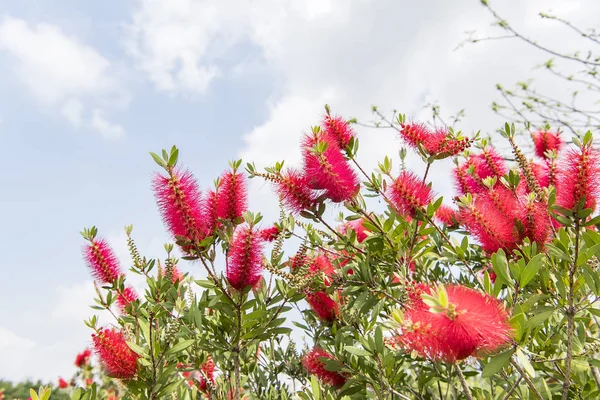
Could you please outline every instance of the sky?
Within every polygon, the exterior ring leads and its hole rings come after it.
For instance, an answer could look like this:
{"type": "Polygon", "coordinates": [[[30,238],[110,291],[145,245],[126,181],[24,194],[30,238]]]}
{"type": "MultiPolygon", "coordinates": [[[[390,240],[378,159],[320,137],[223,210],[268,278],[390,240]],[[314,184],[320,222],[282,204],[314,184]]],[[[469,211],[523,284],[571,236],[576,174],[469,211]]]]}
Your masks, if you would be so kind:
{"type": "MultiPolygon", "coordinates": [[[[385,112],[396,109],[415,120],[425,120],[431,115],[424,106],[437,101],[446,116],[465,108],[466,116],[460,126],[465,133],[492,132],[504,122],[492,113],[490,103],[497,98],[496,83],[507,85],[535,76],[540,86],[552,84],[535,67],[548,57],[517,41],[491,41],[457,48],[469,30],[483,35],[498,33],[488,12],[475,0],[433,0],[417,2],[408,0],[105,0],[38,0],[34,1],[4,0],[0,6],[0,149],[4,167],[0,171],[0,379],[38,378],[50,381],[74,373],[73,357],[89,344],[90,330],[81,322],[90,315],[94,292],[89,273],[81,258],[81,229],[95,225],[113,246],[126,267],[129,261],[122,227],[133,223],[133,234],[143,255],[162,258],[162,244],[170,241],[158,215],[149,184],[156,166],[147,153],[176,145],[180,148],[180,162],[193,171],[204,189],[227,167],[229,160],[240,158],[264,166],[285,158],[287,164],[299,163],[298,142],[303,132],[320,121],[324,104],[330,104],[334,113],[369,122],[373,104],[385,112]]],[[[573,21],[592,26],[600,6],[595,0],[498,1],[490,3],[517,28],[559,48],[571,49],[578,43],[555,23],[539,19],[537,12],[550,10],[573,21]]],[[[402,144],[392,131],[357,128],[361,146],[359,160],[368,170],[386,155],[396,158],[402,144]]],[[[277,201],[262,182],[250,182],[250,209],[264,213],[266,222],[277,220],[277,201]]],[[[440,193],[451,193],[448,163],[440,163],[429,176],[440,193]]],[[[202,276],[196,265],[183,264],[182,269],[202,276]]],[[[413,156],[407,166],[418,171],[422,166],[413,156]]]]}

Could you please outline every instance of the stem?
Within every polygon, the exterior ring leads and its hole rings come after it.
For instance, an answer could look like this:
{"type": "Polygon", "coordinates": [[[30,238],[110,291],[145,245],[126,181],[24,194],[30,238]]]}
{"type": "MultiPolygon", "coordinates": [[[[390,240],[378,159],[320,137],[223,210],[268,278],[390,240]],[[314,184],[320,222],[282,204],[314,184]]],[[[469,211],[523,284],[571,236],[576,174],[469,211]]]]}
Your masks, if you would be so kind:
{"type": "Polygon", "coordinates": [[[567,317],[567,351],[565,363],[565,378],[563,383],[562,400],[567,400],[571,383],[571,373],[573,350],[574,322],[575,318],[574,297],[574,279],[579,253],[579,225],[580,223],[579,218],[575,218],[575,247],[573,263],[569,268],[569,290],[567,296],[567,301],[568,303],[566,311],[567,317]]]}
{"type": "Polygon", "coordinates": [[[237,331],[235,347],[234,360],[234,372],[235,386],[234,390],[235,392],[234,396],[235,400],[241,400],[241,388],[240,365],[240,361],[239,357],[240,353],[241,326],[241,306],[242,302],[241,298],[236,311],[237,317],[237,331]]]}
{"type": "Polygon", "coordinates": [[[460,381],[463,388],[463,391],[465,395],[468,400],[473,400],[471,393],[461,369],[460,368],[456,363],[455,365],[455,369],[459,378],[460,381]]]}
{"type": "Polygon", "coordinates": [[[150,399],[154,400],[157,398],[154,392],[157,379],[156,374],[156,362],[154,354],[153,338],[154,322],[154,315],[151,311],[149,314],[149,342],[150,352],[152,367],[152,386],[150,390],[150,399]]]}
{"type": "Polygon", "coordinates": [[[529,376],[515,361],[511,359],[510,364],[516,369],[526,382],[531,392],[535,395],[538,400],[543,400],[543,398],[531,380],[529,376]]]}

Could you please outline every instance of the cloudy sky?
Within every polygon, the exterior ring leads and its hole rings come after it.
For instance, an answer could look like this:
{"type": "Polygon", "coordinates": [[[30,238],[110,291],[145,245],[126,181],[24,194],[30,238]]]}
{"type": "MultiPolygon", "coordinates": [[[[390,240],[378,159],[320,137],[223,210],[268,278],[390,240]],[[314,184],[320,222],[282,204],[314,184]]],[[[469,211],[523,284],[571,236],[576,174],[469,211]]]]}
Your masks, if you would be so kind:
{"type": "MultiPolygon", "coordinates": [[[[318,122],[326,102],[339,114],[369,121],[371,104],[385,110],[397,109],[413,118],[426,118],[425,104],[437,101],[447,115],[466,108],[467,117],[461,126],[467,134],[480,129],[491,133],[501,122],[488,108],[496,96],[495,83],[509,84],[539,74],[531,68],[547,57],[515,41],[492,41],[455,50],[467,31],[494,33],[490,16],[477,0],[430,1],[388,0],[105,0],[40,0],[32,1],[4,0],[0,6],[0,147],[3,164],[0,173],[0,378],[15,380],[30,377],[51,380],[72,374],[74,355],[88,344],[90,332],[81,321],[92,313],[93,287],[80,255],[82,241],[78,231],[95,224],[127,263],[122,226],[132,223],[140,249],[148,256],[161,256],[162,244],[169,240],[157,214],[149,186],[154,164],[147,154],[175,144],[181,148],[180,159],[195,172],[204,188],[226,167],[228,160],[241,157],[262,165],[281,159],[298,162],[297,142],[303,130],[318,122]]],[[[508,1],[498,2],[497,10],[520,29],[550,43],[569,49],[575,45],[556,24],[538,19],[537,12],[551,9],[560,15],[585,24],[600,12],[597,0],[508,1]]],[[[394,156],[402,145],[391,131],[360,129],[361,160],[368,169],[386,154],[394,156]]],[[[262,184],[252,184],[250,205],[274,219],[277,214],[275,203],[262,184]]],[[[435,169],[432,179],[442,193],[449,190],[447,164],[435,169]]]]}

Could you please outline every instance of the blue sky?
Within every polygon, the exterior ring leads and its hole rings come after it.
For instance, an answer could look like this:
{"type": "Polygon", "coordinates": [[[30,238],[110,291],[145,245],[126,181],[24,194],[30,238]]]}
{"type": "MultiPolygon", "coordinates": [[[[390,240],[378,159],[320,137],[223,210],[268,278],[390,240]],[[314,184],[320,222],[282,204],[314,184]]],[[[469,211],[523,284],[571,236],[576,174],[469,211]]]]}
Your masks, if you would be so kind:
{"type": "MultiPolygon", "coordinates": [[[[303,130],[316,123],[326,102],[343,115],[368,119],[372,103],[386,110],[396,108],[414,118],[427,117],[423,105],[437,100],[447,114],[466,108],[465,132],[494,130],[501,121],[489,110],[497,82],[509,84],[536,74],[531,68],[546,58],[515,42],[490,42],[453,51],[468,30],[492,32],[489,16],[476,0],[415,2],[387,0],[313,0],[304,2],[265,0],[250,2],[239,0],[34,1],[5,0],[0,7],[0,146],[4,168],[0,168],[0,378],[20,379],[28,376],[52,380],[72,373],[73,356],[88,343],[89,333],[81,321],[90,314],[93,291],[88,273],[80,257],[80,229],[95,224],[127,263],[121,227],[132,222],[140,248],[150,256],[158,256],[167,237],[156,211],[149,184],[155,166],[147,153],[177,144],[181,149],[181,160],[193,170],[204,188],[235,158],[243,157],[263,165],[279,159],[298,160],[297,142],[303,130]]],[[[573,47],[553,25],[539,21],[535,12],[551,9],[579,22],[591,18],[594,1],[510,1],[498,8],[517,26],[567,48],[573,47]]],[[[363,163],[370,168],[386,154],[395,156],[401,145],[390,131],[360,131],[363,163]]],[[[274,200],[261,184],[252,183],[250,204],[273,219],[277,214],[274,200]]],[[[432,178],[442,192],[450,192],[446,165],[440,166],[432,178]]]]}

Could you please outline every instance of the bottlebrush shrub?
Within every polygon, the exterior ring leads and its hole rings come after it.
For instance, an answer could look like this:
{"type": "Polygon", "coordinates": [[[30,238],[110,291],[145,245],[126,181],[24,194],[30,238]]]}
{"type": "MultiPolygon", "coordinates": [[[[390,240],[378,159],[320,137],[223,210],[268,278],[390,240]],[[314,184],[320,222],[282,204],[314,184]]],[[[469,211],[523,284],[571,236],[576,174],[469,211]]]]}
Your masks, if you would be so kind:
{"type": "MultiPolygon", "coordinates": [[[[506,125],[497,141],[507,141],[513,154],[502,154],[489,139],[406,121],[403,115],[388,123],[423,161],[397,170],[387,156],[376,171],[367,172],[357,163],[358,137],[351,123],[328,113],[320,126],[312,128],[298,146],[304,163],[294,170],[279,162],[263,171],[235,160],[212,188],[201,188],[193,174],[180,165],[178,148],[151,155],[162,170],[152,183],[159,211],[183,256],[178,259],[174,244],[166,244],[164,259],[149,259],[138,253],[130,226],[126,228],[131,259],[125,265],[146,279],[146,290],[135,293],[109,247],[95,228],[84,229],[84,257],[97,281],[96,309],[109,310],[114,319],[101,327],[95,316],[85,322],[92,330],[92,350],[108,376],[118,377],[125,398],[152,399],[435,399],[556,399],[600,397],[597,354],[600,349],[599,217],[595,215],[600,179],[599,153],[590,133],[572,138],[573,146],[565,150],[547,134],[533,133],[537,148],[546,149],[542,165],[532,162],[515,143],[515,127],[506,125]],[[280,216],[276,222],[247,210],[247,180],[264,180],[281,200],[280,216]],[[431,165],[453,156],[456,196],[446,196],[430,182],[431,165]],[[329,217],[328,208],[340,214],[337,222],[329,217]],[[179,273],[184,262],[189,261],[188,274],[179,273]]],[[[89,399],[97,395],[91,387],[77,389],[89,399]]]]}

